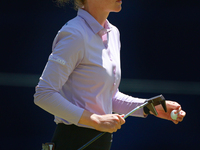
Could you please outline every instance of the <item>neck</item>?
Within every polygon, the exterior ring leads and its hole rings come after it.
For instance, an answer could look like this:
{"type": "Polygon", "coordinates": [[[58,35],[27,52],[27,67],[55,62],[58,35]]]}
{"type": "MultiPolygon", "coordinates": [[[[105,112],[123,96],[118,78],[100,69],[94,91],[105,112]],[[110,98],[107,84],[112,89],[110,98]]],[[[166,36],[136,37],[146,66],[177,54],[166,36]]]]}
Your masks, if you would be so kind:
{"type": "Polygon", "coordinates": [[[96,8],[97,9],[93,8],[91,9],[87,4],[85,7],[84,5],[84,10],[85,10],[93,16],[100,24],[104,27],[105,22],[109,15],[109,12],[102,12],[102,10],[100,10],[96,8]]]}

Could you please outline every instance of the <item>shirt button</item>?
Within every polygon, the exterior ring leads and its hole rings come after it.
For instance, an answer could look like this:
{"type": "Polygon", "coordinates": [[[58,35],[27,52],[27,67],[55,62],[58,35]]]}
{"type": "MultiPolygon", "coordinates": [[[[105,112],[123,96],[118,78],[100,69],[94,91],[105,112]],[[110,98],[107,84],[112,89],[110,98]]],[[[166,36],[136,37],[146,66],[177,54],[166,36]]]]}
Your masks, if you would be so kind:
{"type": "Polygon", "coordinates": [[[116,68],[113,69],[114,74],[116,74],[116,68]]]}

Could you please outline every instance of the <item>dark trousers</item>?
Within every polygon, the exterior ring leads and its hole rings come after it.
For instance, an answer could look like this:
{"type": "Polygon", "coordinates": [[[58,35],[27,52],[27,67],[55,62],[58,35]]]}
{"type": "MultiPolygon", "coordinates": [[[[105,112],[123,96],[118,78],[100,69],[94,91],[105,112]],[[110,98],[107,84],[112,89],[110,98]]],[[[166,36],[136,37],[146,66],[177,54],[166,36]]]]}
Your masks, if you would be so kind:
{"type": "MultiPolygon", "coordinates": [[[[57,125],[55,132],[51,141],[55,143],[55,150],[77,150],[100,133],[102,132],[100,132],[92,129],[80,127],[73,125],[66,125],[61,123],[57,125]]],[[[107,133],[95,141],[84,150],[110,150],[112,141],[112,134],[108,133],[107,133]]]]}

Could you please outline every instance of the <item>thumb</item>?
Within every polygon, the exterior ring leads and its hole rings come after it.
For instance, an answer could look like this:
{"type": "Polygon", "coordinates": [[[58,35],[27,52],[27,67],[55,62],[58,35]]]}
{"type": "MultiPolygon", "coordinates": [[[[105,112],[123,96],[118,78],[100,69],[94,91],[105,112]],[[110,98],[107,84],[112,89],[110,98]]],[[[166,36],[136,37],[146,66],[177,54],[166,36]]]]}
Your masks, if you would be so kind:
{"type": "Polygon", "coordinates": [[[125,116],[125,114],[120,115],[123,119],[125,116]]]}
{"type": "Polygon", "coordinates": [[[120,123],[123,124],[125,123],[124,115],[125,117],[124,113],[123,115],[120,115],[120,123]]]}

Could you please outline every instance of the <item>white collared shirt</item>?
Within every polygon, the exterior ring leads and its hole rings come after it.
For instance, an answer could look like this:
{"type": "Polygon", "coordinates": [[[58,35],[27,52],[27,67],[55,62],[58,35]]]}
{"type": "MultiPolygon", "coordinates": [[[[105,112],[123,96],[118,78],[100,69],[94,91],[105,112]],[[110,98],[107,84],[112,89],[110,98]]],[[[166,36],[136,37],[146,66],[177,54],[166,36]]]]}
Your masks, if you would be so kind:
{"type": "MultiPolygon", "coordinates": [[[[118,29],[107,21],[104,29],[88,12],[87,12],[79,8],[77,17],[71,20],[61,28],[54,40],[51,54],[38,84],[34,98],[35,103],[42,108],[55,116],[55,123],[75,124],[81,126],[78,122],[84,110],[85,109],[93,113],[101,115],[110,114],[113,112],[121,113],[125,114],[146,100],[144,99],[133,98],[118,91],[121,77],[120,58],[120,38],[118,29]],[[107,37],[106,41],[107,45],[104,45],[101,36],[103,31],[106,31],[107,37]]],[[[139,110],[132,115],[143,117],[143,110],[139,110]]]]}

